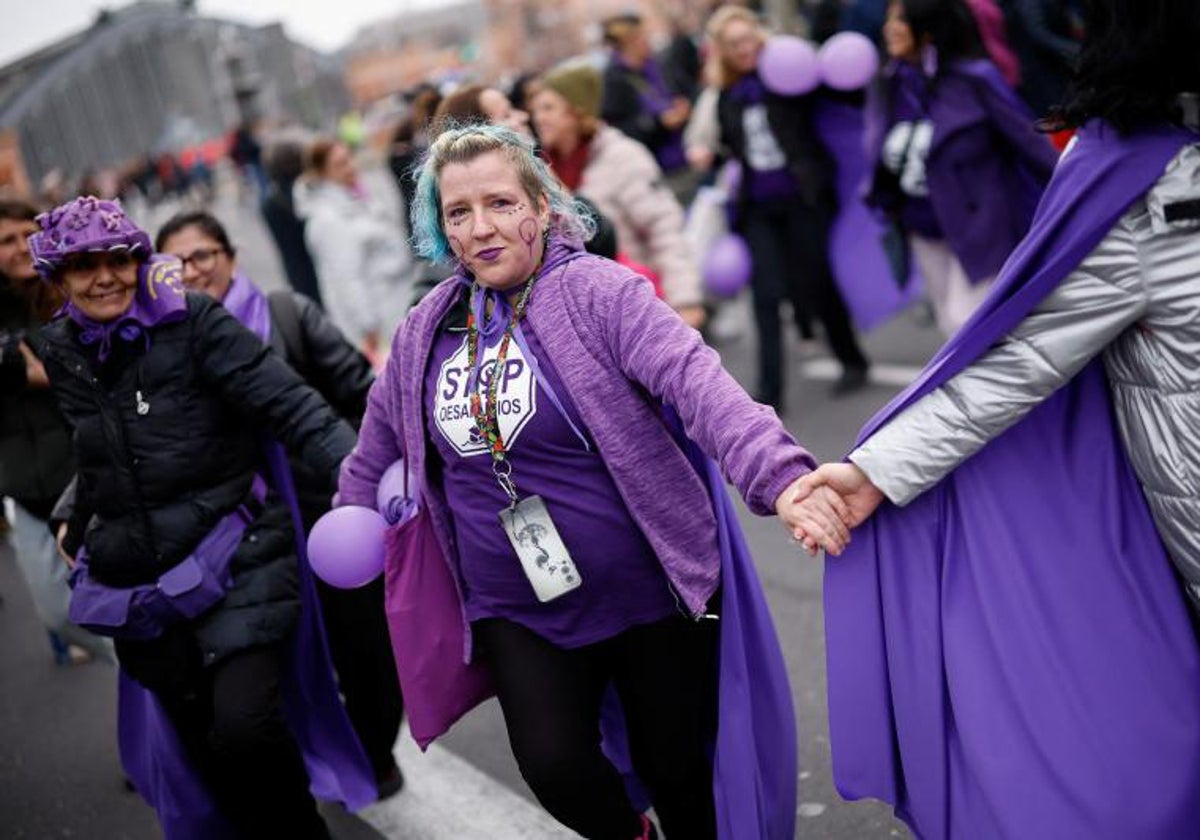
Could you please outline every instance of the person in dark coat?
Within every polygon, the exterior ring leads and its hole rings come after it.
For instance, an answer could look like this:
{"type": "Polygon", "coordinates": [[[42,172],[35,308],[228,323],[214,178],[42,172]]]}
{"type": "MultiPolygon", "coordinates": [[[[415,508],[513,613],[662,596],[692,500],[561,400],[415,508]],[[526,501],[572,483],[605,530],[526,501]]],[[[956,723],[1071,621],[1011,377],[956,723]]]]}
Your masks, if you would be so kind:
{"type": "Polygon", "coordinates": [[[604,41],[611,51],[604,77],[601,119],[646,146],[653,153],[666,181],[682,205],[688,206],[700,180],[688,164],[684,150],[683,131],[692,113],[690,94],[695,87],[681,88],[654,55],[640,16],[628,13],[608,18],[603,24],[604,41]]]}
{"type": "Polygon", "coordinates": [[[737,212],[736,228],[745,238],[753,256],[751,283],[759,342],[758,401],[780,408],[784,399],[783,339],[779,306],[788,298],[802,335],[806,313],[823,323],[827,341],[843,370],[832,391],[839,396],[867,385],[868,361],[859,346],[846,306],[835,284],[829,257],[830,230],[837,211],[836,164],[817,133],[814,114],[820,92],[786,97],[768,90],[758,76],[758,60],[766,35],[754,14],[745,9],[727,5],[716,11],[707,24],[707,35],[713,46],[713,75],[720,89],[717,111],[721,142],[742,165],[743,174],[738,195],[733,199],[737,212]]]}
{"type": "MultiPolygon", "coordinates": [[[[205,211],[179,213],[159,228],[154,250],[181,259],[183,284],[220,302],[244,325],[252,328],[254,310],[266,303],[269,317],[269,345],[345,420],[357,428],[366,409],[367,396],[374,379],[368,359],[352,346],[314,303],[288,289],[265,294],[237,268],[235,249],[221,221],[205,211]]],[[[383,577],[356,589],[339,589],[317,580],[331,653],[348,714],[372,765],[381,798],[400,791],[404,780],[392,754],[399,733],[403,707],[385,618],[383,577]]],[[[328,476],[293,457],[292,468],[306,532],[328,510],[337,486],[329,484],[328,476]]]]}
{"type": "Polygon", "coordinates": [[[262,214],[280,255],[289,284],[293,289],[321,307],[322,303],[315,266],[305,240],[305,221],[296,214],[293,202],[294,185],[303,171],[303,145],[291,140],[280,140],[269,147],[266,156],[266,170],[269,182],[261,207],[262,214]]]}
{"type": "Polygon", "coordinates": [[[281,686],[289,672],[290,641],[300,618],[299,574],[290,511],[263,483],[263,428],[330,481],[355,442],[354,430],[249,330],[207,295],[184,295],[179,261],[151,253],[150,240],[115,203],[85,196],[38,217],[41,229],[29,239],[36,269],[66,296],[65,314],[41,332],[40,352],[60,407],[72,431],[78,472],[57,513],[60,548],[73,567],[71,615],[87,626],[109,625],[122,670],[156,696],[191,761],[225,819],[243,836],[327,837],[296,738],[281,711],[281,686]]]}
{"type": "Polygon", "coordinates": [[[112,660],[111,643],[69,623],[66,568],[58,556],[46,520],[74,472],[69,431],[50,391],[45,369],[32,348],[36,332],[63,302],[55,290],[41,283],[34,269],[25,239],[37,229],[35,207],[18,200],[0,200],[0,496],[12,500],[12,538],[18,567],[28,587],[37,615],[50,635],[53,652],[60,663],[87,661],[91,654],[112,660]]]}

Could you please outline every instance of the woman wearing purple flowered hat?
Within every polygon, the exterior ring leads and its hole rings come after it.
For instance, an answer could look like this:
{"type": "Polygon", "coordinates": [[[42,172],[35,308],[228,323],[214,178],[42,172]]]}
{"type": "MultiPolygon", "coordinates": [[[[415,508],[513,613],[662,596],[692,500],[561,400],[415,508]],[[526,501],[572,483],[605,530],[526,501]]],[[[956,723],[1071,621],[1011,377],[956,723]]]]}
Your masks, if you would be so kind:
{"type": "Polygon", "coordinates": [[[312,621],[310,584],[298,569],[290,509],[264,481],[262,432],[268,432],[314,468],[332,474],[354,443],[353,431],[251,332],[208,296],[184,294],[180,261],[153,253],[149,237],[128,218],[118,203],[85,196],[40,216],[30,246],[36,269],[66,297],[63,315],[43,330],[40,350],[52,387],[72,431],[78,463],[75,481],[55,511],[61,549],[72,567],[71,620],[114,639],[123,674],[120,731],[122,760],[135,787],[157,808],[166,836],[328,836],[310,791],[306,762],[333,768],[311,792],[359,806],[376,798],[373,780],[336,697],[329,669],[295,667],[323,650],[312,621]]]}

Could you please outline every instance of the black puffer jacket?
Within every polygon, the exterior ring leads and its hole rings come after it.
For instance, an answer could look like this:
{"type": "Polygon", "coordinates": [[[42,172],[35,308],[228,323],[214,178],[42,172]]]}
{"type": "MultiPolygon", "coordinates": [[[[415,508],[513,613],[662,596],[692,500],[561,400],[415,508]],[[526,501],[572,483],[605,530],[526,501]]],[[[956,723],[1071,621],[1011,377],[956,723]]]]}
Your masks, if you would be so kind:
{"type": "MultiPolygon", "coordinates": [[[[77,326],[63,318],[43,330],[43,359],[65,416],[73,428],[78,471],[68,550],[74,551],[81,538],[88,550],[91,575],[108,585],[127,586],[150,582],[184,558],[221,517],[248,501],[254,474],[262,469],[259,429],[263,427],[313,467],[331,476],[354,443],[354,432],[293,371],[218,304],[205,297],[188,294],[188,319],[152,329],[148,352],[144,340],[114,341],[112,357],[102,366],[79,344],[77,326]]],[[[195,631],[204,659],[208,664],[244,647],[278,641],[289,633],[298,614],[293,534],[286,509],[272,497],[247,531],[233,561],[234,588],[223,602],[197,622],[195,631]]]]}
{"type": "MultiPolygon", "coordinates": [[[[370,364],[364,355],[352,346],[317,305],[301,294],[286,289],[268,294],[271,322],[270,345],[309,385],[318,391],[332,409],[355,428],[359,426],[366,409],[367,396],[374,379],[370,364]]],[[[294,456],[291,460],[298,495],[306,526],[310,527],[328,509],[337,484],[329,475],[294,456]]]]}
{"type": "Polygon", "coordinates": [[[18,344],[23,338],[28,346],[36,346],[36,333],[41,325],[27,300],[13,288],[9,280],[0,274],[0,495],[13,498],[35,516],[45,518],[74,471],[69,433],[51,391],[28,386],[25,361],[18,344]]]}

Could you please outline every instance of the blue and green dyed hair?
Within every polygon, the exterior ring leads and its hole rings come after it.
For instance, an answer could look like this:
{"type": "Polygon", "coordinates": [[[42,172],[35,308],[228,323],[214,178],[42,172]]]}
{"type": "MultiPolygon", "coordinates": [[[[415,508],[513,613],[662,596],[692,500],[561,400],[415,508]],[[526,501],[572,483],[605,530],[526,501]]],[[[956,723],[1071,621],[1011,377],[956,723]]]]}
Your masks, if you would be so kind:
{"type": "Polygon", "coordinates": [[[595,232],[595,221],[589,209],[578,202],[553,174],[536,152],[533,141],[507,127],[482,122],[449,127],[442,131],[431,145],[416,173],[417,188],[411,209],[411,223],[415,248],[420,255],[434,262],[450,261],[454,257],[443,227],[438,180],[446,164],[470,162],[485,153],[501,151],[512,164],[520,183],[532,201],[538,202],[543,196],[549,204],[552,230],[567,239],[582,242],[589,240],[595,232]]]}

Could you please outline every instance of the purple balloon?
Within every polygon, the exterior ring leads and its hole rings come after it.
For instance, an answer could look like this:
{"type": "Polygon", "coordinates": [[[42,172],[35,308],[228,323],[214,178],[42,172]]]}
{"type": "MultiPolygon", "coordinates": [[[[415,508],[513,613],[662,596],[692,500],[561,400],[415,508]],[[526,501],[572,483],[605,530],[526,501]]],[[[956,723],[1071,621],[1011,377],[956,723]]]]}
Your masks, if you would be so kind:
{"type": "Polygon", "coordinates": [[[829,87],[843,91],[857,90],[865,86],[874,78],[879,66],[879,56],[875,45],[865,36],[856,32],[841,32],[829,38],[819,50],[818,61],[821,77],[829,87]]]}
{"type": "Polygon", "coordinates": [[[327,583],[337,588],[350,589],[360,587],[372,581],[382,573],[385,553],[384,538],[387,524],[382,515],[371,508],[359,506],[342,506],[329,511],[316,522],[309,536],[307,550],[309,562],[315,574],[327,583]]]}
{"type": "Polygon", "coordinates": [[[730,298],[736,296],[749,282],[753,261],[752,256],[744,239],[740,235],[729,233],[716,240],[707,253],[703,268],[703,275],[708,289],[715,296],[721,298],[730,298]]]}
{"type": "Polygon", "coordinates": [[[765,86],[773,92],[788,96],[804,94],[816,89],[820,83],[820,73],[816,51],[811,43],[798,37],[787,35],[776,35],[768,39],[759,56],[758,72],[765,86]]]}
{"type": "Polygon", "coordinates": [[[377,509],[389,525],[395,525],[407,520],[416,512],[416,503],[406,492],[406,467],[403,459],[397,459],[384,473],[377,486],[377,509]]]}

